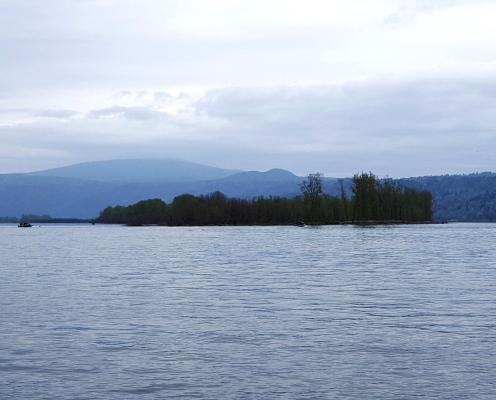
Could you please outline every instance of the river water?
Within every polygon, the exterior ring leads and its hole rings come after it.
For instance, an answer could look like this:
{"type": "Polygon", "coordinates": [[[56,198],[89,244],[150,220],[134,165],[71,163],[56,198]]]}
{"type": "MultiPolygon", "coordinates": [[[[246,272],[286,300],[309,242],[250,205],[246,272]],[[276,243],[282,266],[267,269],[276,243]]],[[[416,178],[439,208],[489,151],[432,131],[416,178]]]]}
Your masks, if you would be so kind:
{"type": "Polygon", "coordinates": [[[336,226],[316,228],[278,227],[215,227],[191,228],[45,225],[23,230],[11,225],[0,225],[0,399],[158,399],[173,398],[244,399],[496,399],[496,224],[452,224],[436,225],[369,227],[336,226]]]}

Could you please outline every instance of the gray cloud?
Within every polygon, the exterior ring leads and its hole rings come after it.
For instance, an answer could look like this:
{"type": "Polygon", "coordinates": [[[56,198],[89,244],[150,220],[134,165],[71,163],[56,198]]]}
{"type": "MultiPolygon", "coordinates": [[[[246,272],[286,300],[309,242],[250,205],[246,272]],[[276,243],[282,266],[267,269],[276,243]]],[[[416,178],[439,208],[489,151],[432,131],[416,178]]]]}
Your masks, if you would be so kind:
{"type": "Polygon", "coordinates": [[[457,80],[418,80],[395,82],[360,83],[337,86],[296,87],[284,87],[272,89],[229,89],[209,92],[197,105],[198,112],[240,123],[245,127],[251,126],[267,135],[278,135],[282,128],[288,128],[286,138],[293,137],[298,139],[315,137],[320,140],[324,136],[334,139],[338,137],[344,138],[351,134],[353,138],[363,138],[370,137],[379,138],[386,137],[390,140],[399,140],[412,135],[420,135],[427,130],[431,134],[458,134],[462,127],[468,127],[476,131],[495,128],[491,111],[495,105],[493,97],[496,92],[495,80],[467,79],[457,80]],[[304,128],[307,132],[298,132],[304,128]]]}
{"type": "Polygon", "coordinates": [[[41,117],[66,119],[75,116],[79,114],[79,112],[72,110],[43,110],[34,115],[41,117]]]}
{"type": "Polygon", "coordinates": [[[486,61],[486,54],[494,54],[494,43],[482,43],[479,36],[471,37],[479,31],[475,17],[495,11],[483,8],[463,26],[468,40],[456,42],[458,49],[470,52],[475,44],[481,43],[481,48],[468,57],[452,50],[454,36],[459,30],[459,21],[441,14],[432,26],[410,27],[387,34],[383,31],[383,19],[403,21],[433,9],[440,10],[448,8],[489,4],[483,0],[461,1],[433,1],[377,0],[373,2],[315,1],[316,6],[287,6],[277,1],[235,1],[236,6],[229,7],[229,1],[212,1],[209,7],[195,1],[142,1],[138,10],[134,1],[58,1],[28,2],[17,0],[4,0],[0,17],[0,84],[31,91],[82,91],[89,87],[107,92],[123,88],[137,89],[164,86],[220,86],[341,81],[372,75],[394,73],[410,73],[412,69],[448,67],[454,62],[461,68],[471,68],[486,61]]]}
{"type": "Polygon", "coordinates": [[[101,109],[93,110],[88,113],[88,117],[98,119],[98,118],[113,117],[123,117],[129,120],[147,120],[167,117],[167,113],[158,111],[145,107],[131,107],[115,106],[101,109]]]}
{"type": "Polygon", "coordinates": [[[188,0],[143,0],[138,7],[133,0],[44,1],[3,0],[0,23],[0,171],[20,171],[95,159],[134,157],[173,157],[237,168],[287,168],[300,173],[319,170],[332,175],[348,175],[362,168],[396,176],[495,169],[495,53],[494,2],[483,0],[379,0],[375,1],[313,0],[306,5],[270,0],[214,0],[207,2],[188,0]]]}
{"type": "Polygon", "coordinates": [[[55,164],[70,160],[78,161],[97,157],[101,159],[135,157],[177,157],[231,167],[252,169],[259,168],[284,167],[300,173],[319,170],[331,175],[345,176],[361,170],[371,170],[382,175],[399,176],[463,172],[494,169],[496,149],[496,78],[488,76],[483,78],[431,79],[334,85],[263,88],[234,88],[211,90],[191,105],[192,111],[171,115],[144,107],[113,107],[91,111],[85,118],[51,123],[43,122],[0,128],[0,133],[6,145],[22,147],[27,142],[32,150],[36,148],[64,155],[63,159],[52,158],[55,164]]]}

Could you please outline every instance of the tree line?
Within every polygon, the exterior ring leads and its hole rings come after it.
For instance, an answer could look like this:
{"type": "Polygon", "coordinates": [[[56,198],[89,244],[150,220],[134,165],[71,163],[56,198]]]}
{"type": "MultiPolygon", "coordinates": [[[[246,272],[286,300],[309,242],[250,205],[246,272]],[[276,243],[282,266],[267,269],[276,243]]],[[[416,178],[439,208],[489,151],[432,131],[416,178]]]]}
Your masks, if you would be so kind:
{"type": "Polygon", "coordinates": [[[175,226],[230,225],[281,225],[304,224],[377,223],[408,223],[432,221],[432,196],[430,192],[404,188],[391,179],[379,179],[371,173],[358,174],[353,177],[352,194],[348,196],[342,185],[340,196],[329,196],[322,192],[322,175],[317,173],[309,175],[300,185],[301,195],[293,198],[275,197],[259,197],[252,199],[229,198],[220,192],[197,196],[186,194],[178,196],[169,204],[160,199],[145,200],[129,206],[108,207],[101,212],[97,222],[133,225],[149,225],[153,224],[175,226]]]}

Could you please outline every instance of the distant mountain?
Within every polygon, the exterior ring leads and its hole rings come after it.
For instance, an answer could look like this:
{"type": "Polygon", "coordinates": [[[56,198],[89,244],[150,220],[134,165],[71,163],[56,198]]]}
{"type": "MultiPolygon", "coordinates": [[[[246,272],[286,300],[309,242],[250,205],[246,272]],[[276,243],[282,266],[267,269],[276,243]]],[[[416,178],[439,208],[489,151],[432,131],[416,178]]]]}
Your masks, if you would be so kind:
{"type": "Polygon", "coordinates": [[[0,176],[0,216],[20,216],[24,214],[46,214],[56,217],[93,217],[102,204],[101,200],[105,202],[111,199],[110,195],[115,188],[113,184],[67,178],[36,176],[32,176],[25,174],[6,174],[0,176]]]}
{"type": "Polygon", "coordinates": [[[253,171],[247,171],[241,172],[231,175],[224,179],[224,181],[249,182],[279,182],[283,181],[292,182],[300,182],[302,178],[295,175],[289,171],[282,169],[272,169],[265,172],[253,171]]]}
{"type": "Polygon", "coordinates": [[[187,182],[220,179],[238,173],[238,170],[223,169],[205,165],[185,161],[166,159],[129,159],[127,160],[114,160],[82,163],[53,169],[33,172],[29,175],[36,176],[44,176],[68,178],[109,182],[147,182],[156,181],[179,182],[187,182]]]}
{"type": "MultiPolygon", "coordinates": [[[[197,195],[220,191],[230,197],[247,198],[262,196],[273,196],[292,197],[300,194],[299,185],[303,179],[286,170],[274,169],[265,172],[229,170],[180,161],[166,160],[119,160],[81,164],[28,174],[0,174],[0,217],[27,214],[48,214],[55,217],[93,218],[107,206],[128,205],[144,199],[161,198],[170,203],[176,195],[186,193],[197,195]]],[[[481,173],[481,174],[433,176],[399,179],[402,186],[431,191],[434,197],[434,216],[435,220],[464,221],[496,221],[496,173],[481,173]]],[[[325,178],[323,182],[324,192],[333,195],[340,195],[339,179],[325,178]]],[[[343,179],[345,191],[349,196],[351,191],[351,179],[343,179]]]]}
{"type": "Polygon", "coordinates": [[[496,221],[496,174],[488,172],[474,174],[460,175],[430,176],[401,179],[399,181],[402,185],[418,189],[431,191],[434,199],[434,216],[437,220],[458,221],[496,221]]]}
{"type": "MultiPolygon", "coordinates": [[[[251,198],[259,196],[293,196],[299,193],[299,183],[304,179],[284,170],[271,170],[266,172],[235,172],[230,176],[217,179],[192,181],[187,179],[181,181],[170,176],[165,180],[145,180],[141,175],[135,181],[115,180],[92,180],[69,177],[47,176],[35,174],[8,174],[0,175],[0,216],[19,216],[23,214],[45,214],[61,218],[67,217],[90,218],[98,216],[99,212],[109,205],[128,205],[144,199],[161,198],[169,202],[177,195],[187,193],[197,195],[220,191],[230,197],[251,198]]],[[[184,172],[178,175],[184,177],[184,172]]]]}

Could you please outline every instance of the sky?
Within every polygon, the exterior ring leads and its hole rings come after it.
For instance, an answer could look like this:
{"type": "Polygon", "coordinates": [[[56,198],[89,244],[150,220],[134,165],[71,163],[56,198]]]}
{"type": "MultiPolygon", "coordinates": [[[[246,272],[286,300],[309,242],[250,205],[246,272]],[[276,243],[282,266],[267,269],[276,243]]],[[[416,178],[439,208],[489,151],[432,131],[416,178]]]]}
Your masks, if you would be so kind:
{"type": "Polygon", "coordinates": [[[299,174],[318,172],[338,177],[364,171],[392,177],[496,171],[496,0],[57,0],[0,0],[0,173],[31,171],[86,161],[134,158],[177,158],[221,167],[254,170],[285,168],[299,174]]]}

